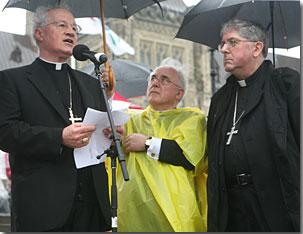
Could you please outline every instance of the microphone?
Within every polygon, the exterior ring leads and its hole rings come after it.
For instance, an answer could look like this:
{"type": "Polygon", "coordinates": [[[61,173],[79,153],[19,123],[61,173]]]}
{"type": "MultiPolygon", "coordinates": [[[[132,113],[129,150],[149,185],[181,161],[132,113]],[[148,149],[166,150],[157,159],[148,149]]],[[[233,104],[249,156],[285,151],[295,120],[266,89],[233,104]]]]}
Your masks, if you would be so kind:
{"type": "Polygon", "coordinates": [[[96,65],[100,65],[107,61],[107,56],[103,53],[97,53],[89,50],[89,48],[85,45],[81,44],[78,44],[73,48],[73,52],[72,53],[76,60],[83,61],[89,59],[96,65]]]}

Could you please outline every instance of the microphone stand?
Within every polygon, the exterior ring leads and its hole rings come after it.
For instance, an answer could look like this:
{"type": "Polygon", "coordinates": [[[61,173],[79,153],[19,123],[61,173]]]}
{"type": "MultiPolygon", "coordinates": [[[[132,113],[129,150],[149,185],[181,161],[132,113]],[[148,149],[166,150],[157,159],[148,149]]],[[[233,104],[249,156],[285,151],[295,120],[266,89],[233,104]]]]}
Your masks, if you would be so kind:
{"type": "Polygon", "coordinates": [[[111,195],[111,205],[112,217],[111,221],[112,225],[112,232],[117,232],[117,210],[118,206],[117,197],[116,172],[116,159],[117,155],[121,168],[124,180],[127,181],[129,180],[128,173],[126,167],[124,154],[121,148],[120,140],[116,132],[116,127],[115,127],[111,111],[109,107],[109,105],[107,101],[107,96],[105,90],[106,88],[104,82],[102,81],[101,74],[99,66],[102,64],[98,63],[94,63],[95,67],[95,73],[98,78],[100,82],[101,90],[105,101],[106,111],[108,115],[109,120],[111,129],[112,129],[112,134],[114,145],[114,146],[104,151],[102,155],[97,156],[98,160],[103,154],[107,154],[111,159],[112,178],[111,195]]]}

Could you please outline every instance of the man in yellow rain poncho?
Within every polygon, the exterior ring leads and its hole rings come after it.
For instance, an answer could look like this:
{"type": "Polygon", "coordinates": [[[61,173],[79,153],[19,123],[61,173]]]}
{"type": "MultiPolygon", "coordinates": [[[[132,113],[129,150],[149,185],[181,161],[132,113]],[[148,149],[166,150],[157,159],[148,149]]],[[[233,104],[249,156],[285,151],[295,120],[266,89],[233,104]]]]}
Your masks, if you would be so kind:
{"type": "Polygon", "coordinates": [[[206,134],[206,118],[198,108],[176,108],[185,93],[185,81],[182,71],[170,66],[160,66],[150,75],[147,91],[147,98],[150,105],[141,113],[133,116],[125,126],[123,146],[126,153],[125,158],[130,180],[126,183],[123,179],[122,173],[118,170],[117,180],[118,196],[118,232],[201,232],[206,231],[206,213],[207,209],[206,196],[207,161],[205,156],[206,134]]]}

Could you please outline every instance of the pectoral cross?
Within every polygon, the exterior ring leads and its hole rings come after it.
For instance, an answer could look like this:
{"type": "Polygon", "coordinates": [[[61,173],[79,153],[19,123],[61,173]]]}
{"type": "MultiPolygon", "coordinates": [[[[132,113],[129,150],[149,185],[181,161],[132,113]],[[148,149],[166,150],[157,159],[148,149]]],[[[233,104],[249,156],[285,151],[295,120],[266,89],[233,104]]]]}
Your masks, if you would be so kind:
{"type": "Polygon", "coordinates": [[[230,143],[232,139],[233,135],[237,134],[238,132],[238,130],[235,130],[235,125],[233,125],[229,133],[228,131],[227,134],[229,136],[227,141],[226,144],[226,145],[230,145],[230,143]]]}
{"type": "Polygon", "coordinates": [[[76,122],[77,121],[82,121],[82,118],[76,117],[75,118],[73,112],[71,108],[69,108],[69,114],[70,118],[68,119],[70,120],[72,124],[76,122]]]}

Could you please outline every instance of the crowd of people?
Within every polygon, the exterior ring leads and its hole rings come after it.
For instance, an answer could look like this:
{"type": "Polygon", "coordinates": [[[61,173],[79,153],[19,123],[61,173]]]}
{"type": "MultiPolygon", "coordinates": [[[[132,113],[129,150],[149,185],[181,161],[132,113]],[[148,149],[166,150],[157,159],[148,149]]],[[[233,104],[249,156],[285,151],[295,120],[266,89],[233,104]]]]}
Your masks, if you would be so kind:
{"type": "MultiPolygon", "coordinates": [[[[132,113],[127,123],[117,129],[121,137],[129,181],[124,181],[119,167],[117,173],[118,211],[117,231],[130,232],[142,232],[271,231],[287,232],[300,230],[300,84],[298,73],[288,68],[274,68],[271,62],[266,60],[268,44],[265,29],[255,23],[237,19],[232,19],[222,26],[219,50],[224,55],[224,69],[231,74],[226,83],[212,98],[208,116],[198,108],[178,106],[186,91],[187,81],[182,68],[174,65],[160,65],[150,74],[146,94],[148,105],[143,111],[132,113]]],[[[74,150],[88,145],[96,126],[81,123],[88,107],[104,111],[106,102],[114,92],[108,89],[106,98],[101,93],[99,81],[82,72],[72,69],[67,63],[77,42],[78,27],[70,11],[62,7],[51,8],[39,7],[35,13],[33,35],[39,48],[39,56],[31,65],[0,71],[0,149],[9,153],[12,183],[11,192],[11,231],[69,231],[94,232],[109,231],[113,226],[109,195],[107,167],[102,163],[77,169],[73,157],[74,150]]],[[[109,79],[107,70],[102,73],[103,81],[107,83],[109,79]]],[[[108,130],[106,136],[111,137],[108,130]]]]}

